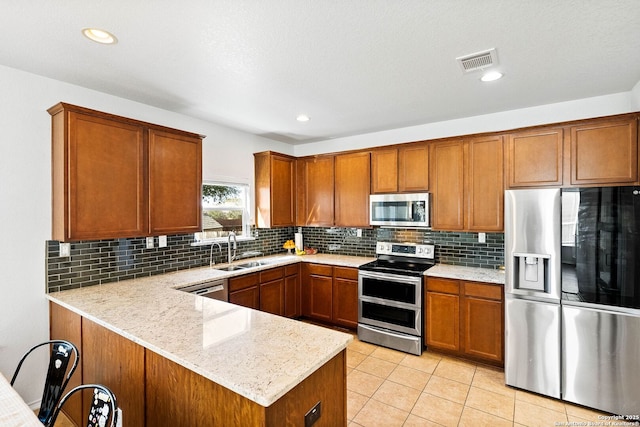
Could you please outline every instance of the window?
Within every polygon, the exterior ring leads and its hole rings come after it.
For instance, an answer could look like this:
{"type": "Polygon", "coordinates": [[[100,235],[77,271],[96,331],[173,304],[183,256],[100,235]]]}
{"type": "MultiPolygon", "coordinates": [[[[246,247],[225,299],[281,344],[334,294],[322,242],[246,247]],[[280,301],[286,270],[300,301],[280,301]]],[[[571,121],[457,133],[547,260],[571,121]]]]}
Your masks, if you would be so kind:
{"type": "Polygon", "coordinates": [[[203,187],[202,232],[194,234],[197,241],[203,241],[219,239],[226,239],[230,232],[234,232],[238,237],[249,237],[249,186],[245,184],[238,184],[215,182],[204,182],[203,187]]]}

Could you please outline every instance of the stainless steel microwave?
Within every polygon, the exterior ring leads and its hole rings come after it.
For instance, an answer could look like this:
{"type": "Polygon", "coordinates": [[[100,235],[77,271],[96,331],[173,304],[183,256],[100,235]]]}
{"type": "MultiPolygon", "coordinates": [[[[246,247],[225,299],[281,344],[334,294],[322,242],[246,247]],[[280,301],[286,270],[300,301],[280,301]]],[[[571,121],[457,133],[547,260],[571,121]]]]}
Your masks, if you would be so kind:
{"type": "Polygon", "coordinates": [[[370,195],[370,225],[375,226],[404,227],[430,227],[430,193],[414,193],[412,194],[384,194],[370,195]]]}

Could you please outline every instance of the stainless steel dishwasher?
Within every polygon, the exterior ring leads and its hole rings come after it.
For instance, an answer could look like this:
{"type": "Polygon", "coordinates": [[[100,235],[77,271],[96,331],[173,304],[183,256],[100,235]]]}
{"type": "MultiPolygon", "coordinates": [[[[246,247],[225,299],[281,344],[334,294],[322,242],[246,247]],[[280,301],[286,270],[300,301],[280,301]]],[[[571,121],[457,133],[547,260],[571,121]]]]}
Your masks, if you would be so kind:
{"type": "Polygon", "coordinates": [[[204,297],[228,302],[228,280],[226,279],[217,279],[184,287],[178,289],[178,290],[204,297]]]}

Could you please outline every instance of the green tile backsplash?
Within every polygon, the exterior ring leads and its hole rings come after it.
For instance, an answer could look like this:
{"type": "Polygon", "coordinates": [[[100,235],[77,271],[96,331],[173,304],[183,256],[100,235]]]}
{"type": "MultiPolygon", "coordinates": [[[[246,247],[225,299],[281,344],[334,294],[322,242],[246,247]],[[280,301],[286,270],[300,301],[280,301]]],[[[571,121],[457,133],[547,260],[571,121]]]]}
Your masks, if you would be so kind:
{"type": "MultiPolygon", "coordinates": [[[[168,236],[167,248],[158,248],[156,237],[154,249],[146,249],[145,238],[140,238],[87,241],[71,243],[71,257],[58,257],[58,241],[46,241],[46,290],[50,292],[148,276],[209,265],[210,246],[190,246],[194,241],[193,234],[168,236]]],[[[400,229],[384,228],[362,229],[362,237],[356,237],[356,229],[303,227],[304,245],[318,248],[321,253],[362,256],[375,256],[375,241],[410,242],[418,243],[433,241],[436,246],[436,261],[442,263],[494,269],[504,264],[504,235],[500,233],[486,233],[486,243],[478,243],[477,233],[443,232],[419,229],[400,229]]],[[[289,239],[293,239],[296,227],[277,229],[253,229],[252,233],[257,236],[255,240],[239,242],[237,252],[260,251],[267,255],[285,253],[282,244],[289,239]]],[[[216,263],[225,263],[227,258],[226,244],[222,244],[222,254],[216,245],[214,249],[214,259],[216,263]]]]}

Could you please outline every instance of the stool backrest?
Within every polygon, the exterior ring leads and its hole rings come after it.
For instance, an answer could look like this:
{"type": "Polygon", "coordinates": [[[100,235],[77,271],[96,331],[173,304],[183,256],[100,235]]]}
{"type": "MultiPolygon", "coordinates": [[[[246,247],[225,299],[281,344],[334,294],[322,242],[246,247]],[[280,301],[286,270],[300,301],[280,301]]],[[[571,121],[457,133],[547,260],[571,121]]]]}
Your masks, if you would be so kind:
{"type": "Polygon", "coordinates": [[[63,340],[51,340],[36,345],[26,352],[21,359],[11,380],[12,387],[22,366],[27,357],[35,350],[46,345],[51,345],[51,354],[45,381],[41,405],[38,415],[39,420],[45,425],[50,425],[50,420],[63,392],[66,387],[78,364],[80,356],[79,352],[76,346],[70,342],[63,340]],[[73,362],[70,369],[68,369],[70,362],[73,358],[73,362]]]}
{"type": "Polygon", "coordinates": [[[91,397],[91,405],[85,419],[87,420],[86,427],[113,427],[117,424],[118,410],[117,401],[115,395],[105,386],[98,384],[84,384],[74,388],[65,395],[60,401],[53,414],[50,425],[53,426],[65,402],[74,394],[86,389],[93,389],[93,393],[91,397]]]}

